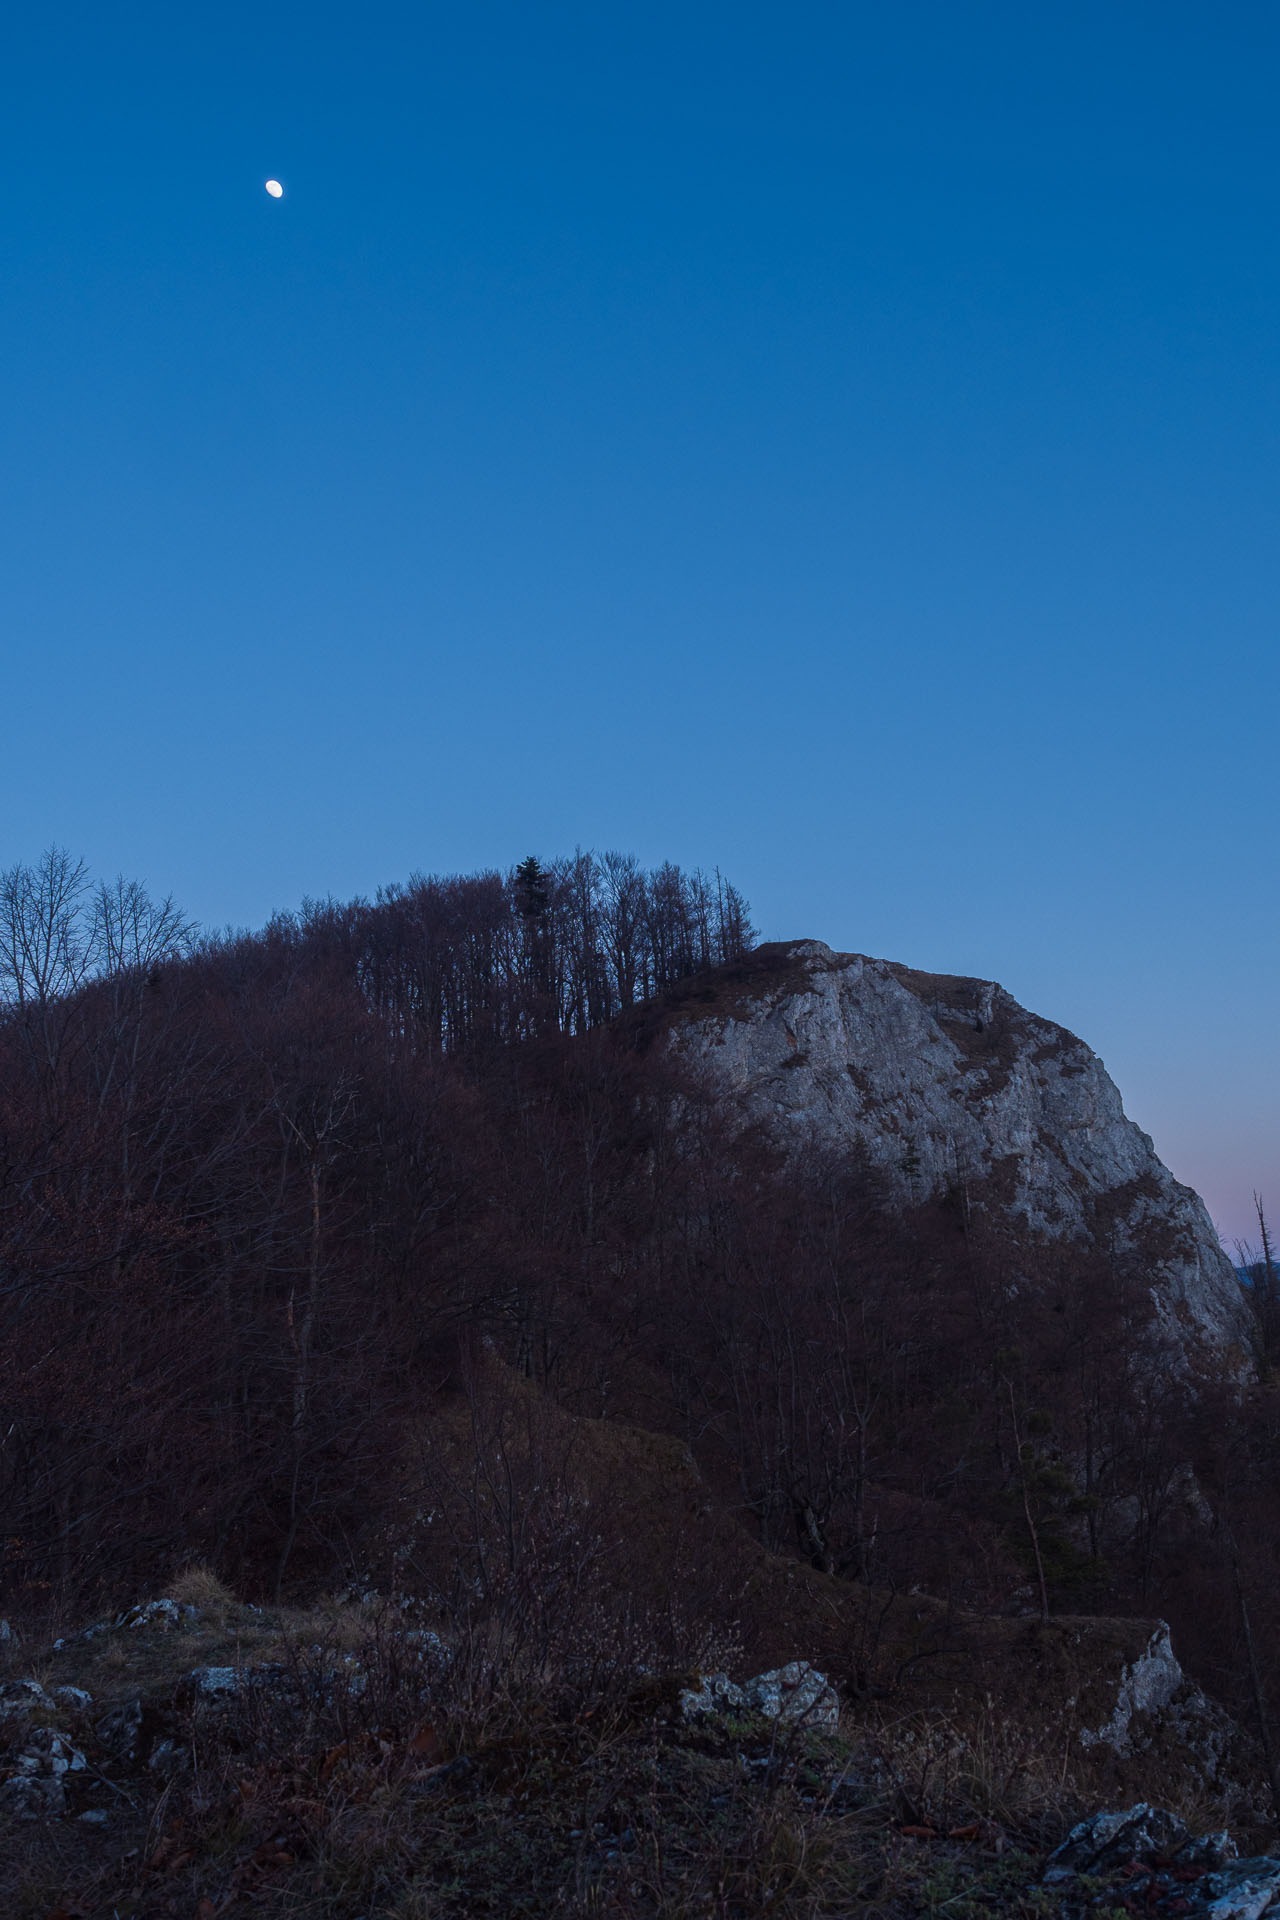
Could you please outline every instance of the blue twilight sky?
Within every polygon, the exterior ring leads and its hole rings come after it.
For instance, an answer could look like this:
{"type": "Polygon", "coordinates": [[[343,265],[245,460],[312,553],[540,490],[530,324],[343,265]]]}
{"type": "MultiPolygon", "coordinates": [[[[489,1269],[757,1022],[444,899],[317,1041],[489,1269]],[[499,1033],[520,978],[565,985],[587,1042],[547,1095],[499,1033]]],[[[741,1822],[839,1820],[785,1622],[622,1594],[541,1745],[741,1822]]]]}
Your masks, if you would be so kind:
{"type": "Polygon", "coordinates": [[[767,937],[812,936],[927,968],[990,975],[1094,1044],[1174,1171],[1203,1190],[1224,1233],[1246,1233],[1255,1186],[1280,1210],[1277,843],[1280,9],[1266,3],[989,0],[396,4],[23,4],[0,40],[0,701],[0,866],[57,842],[174,895],[205,922],[253,924],[307,894],[348,896],[417,870],[463,870],[592,845],[723,868],[746,890],[767,937]]]}

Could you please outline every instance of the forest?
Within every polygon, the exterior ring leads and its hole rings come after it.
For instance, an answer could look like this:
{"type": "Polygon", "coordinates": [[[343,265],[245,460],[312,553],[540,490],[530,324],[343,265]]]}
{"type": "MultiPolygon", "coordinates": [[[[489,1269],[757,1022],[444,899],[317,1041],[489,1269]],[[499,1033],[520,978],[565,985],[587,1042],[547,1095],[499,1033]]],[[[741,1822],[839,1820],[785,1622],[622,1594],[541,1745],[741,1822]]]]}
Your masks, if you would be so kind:
{"type": "Polygon", "coordinates": [[[0,1498],[4,1502],[0,1610],[20,1621],[127,1603],[193,1561],[263,1599],[331,1589],[354,1576],[428,1595],[444,1616],[634,1608],[638,1595],[753,1634],[731,1557],[704,1551],[717,1527],[840,1582],[925,1595],[970,1614],[1144,1614],[1170,1619],[1183,1663],[1234,1712],[1265,1729],[1280,1703],[1280,1446],[1275,1273],[1268,1246],[1251,1275],[1259,1338],[1246,1377],[1191,1378],[1162,1342],[1143,1275],[1105,1246],[1017,1241],[997,1217],[942,1196],[902,1212],[855,1153],[788,1161],[660,1045],[663,1009],[750,979],[760,960],[746,902],[727,880],[590,852],[469,877],[417,878],[367,900],[310,902],[253,933],[201,934],[174,905],[127,881],[93,885],[82,863],[59,851],[0,876],[0,1498]]]}

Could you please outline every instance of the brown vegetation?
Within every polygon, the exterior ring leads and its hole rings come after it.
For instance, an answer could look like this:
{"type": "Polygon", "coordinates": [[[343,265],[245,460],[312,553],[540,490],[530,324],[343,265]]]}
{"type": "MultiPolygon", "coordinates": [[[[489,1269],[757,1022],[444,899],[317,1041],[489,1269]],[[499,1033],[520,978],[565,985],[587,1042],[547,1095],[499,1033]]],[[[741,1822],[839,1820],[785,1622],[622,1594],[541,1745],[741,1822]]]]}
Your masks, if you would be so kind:
{"type": "MultiPolygon", "coordinates": [[[[305,1610],[243,1607],[215,1587],[219,1620],[101,1634],[49,1656],[44,1681],[93,1690],[93,1709],[62,1708],[54,1718],[89,1761],[70,1781],[72,1820],[53,1827],[10,1827],[0,1847],[0,1901],[14,1914],[168,1920],[168,1916],[399,1916],[614,1914],[624,1920],[860,1914],[894,1920],[927,1911],[1021,1915],[1050,1911],[1036,1882],[1045,1855],[1102,1784],[1067,1727],[1041,1728],[1024,1700],[959,1695],[928,1707],[910,1694],[851,1705],[837,1731],[766,1721],[749,1713],[688,1724],[677,1709],[691,1645],[668,1631],[639,1637],[620,1660],[588,1633],[543,1652],[536,1668],[410,1635],[399,1609],[331,1602],[305,1610]],[[223,1700],[203,1697],[180,1677],[194,1664],[232,1664],[257,1680],[223,1700]],[[142,1698],[139,1740],[126,1750],[109,1735],[113,1713],[142,1698]],[[97,1809],[101,1826],[73,1817],[97,1809]]],[[[1080,1678],[1079,1624],[1058,1631],[1040,1677],[1080,1678]]],[[[1167,1780],[1167,1797],[1193,1822],[1221,1821],[1221,1805],[1196,1802],[1167,1780]]],[[[988,1679],[1001,1656],[987,1648],[988,1679]]]]}
{"type": "Polygon", "coordinates": [[[1036,1243],[996,1224],[999,1214],[945,1200],[895,1215],[857,1157],[787,1165],[654,1042],[667,1020],[776,993],[777,954],[749,948],[745,904],[725,885],[582,857],[473,880],[419,881],[367,903],[314,905],[253,935],[197,942],[172,908],[120,887],[91,903],[72,863],[5,877],[0,1034],[0,1487],[5,1511],[0,1607],[21,1626],[137,1598],[192,1561],[267,1604],[320,1591],[358,1569],[384,1590],[416,1594],[455,1642],[533,1683],[573,1632],[622,1669],[647,1644],[690,1663],[727,1633],[754,1659],[828,1658],[852,1698],[890,1695],[916,1711],[915,1675],[937,1672],[961,1616],[1168,1615],[1185,1665],[1246,1721],[1274,1714],[1280,1671],[1280,1450],[1275,1389],[1190,1388],[1155,1327],[1145,1277],[1107,1244],[1036,1243]],[[893,1637],[912,1610],[931,1625],[913,1647],[893,1637]]]}

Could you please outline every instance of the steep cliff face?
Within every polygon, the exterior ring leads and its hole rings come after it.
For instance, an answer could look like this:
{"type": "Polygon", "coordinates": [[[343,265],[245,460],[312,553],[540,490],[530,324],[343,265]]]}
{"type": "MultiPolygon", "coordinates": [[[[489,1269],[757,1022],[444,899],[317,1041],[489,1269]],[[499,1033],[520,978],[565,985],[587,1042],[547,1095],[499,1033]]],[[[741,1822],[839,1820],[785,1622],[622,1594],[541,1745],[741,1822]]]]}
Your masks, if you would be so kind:
{"type": "Polygon", "coordinates": [[[1098,1057],[1072,1033],[1027,1011],[995,982],[922,973],[892,962],[835,952],[819,941],[763,947],[700,999],[691,993],[669,1012],[668,1044],[705,1068],[790,1147],[814,1140],[852,1148],[859,1141],[904,1202],[957,1190],[985,1208],[998,1208],[1029,1237],[1103,1242],[1143,1267],[1161,1320],[1183,1341],[1227,1356],[1245,1344],[1245,1315],[1238,1283],[1198,1195],[1175,1180],[1156,1155],[1150,1138],[1124,1115],[1121,1097],[1098,1057]]]}

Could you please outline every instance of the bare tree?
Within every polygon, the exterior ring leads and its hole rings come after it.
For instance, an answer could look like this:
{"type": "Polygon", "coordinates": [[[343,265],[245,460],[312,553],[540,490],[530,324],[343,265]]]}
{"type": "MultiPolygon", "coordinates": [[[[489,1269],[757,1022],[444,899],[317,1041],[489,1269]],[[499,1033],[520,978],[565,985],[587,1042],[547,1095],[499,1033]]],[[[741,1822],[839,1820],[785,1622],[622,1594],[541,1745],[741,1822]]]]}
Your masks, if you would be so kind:
{"type": "Polygon", "coordinates": [[[33,867],[19,863],[0,876],[0,991],[18,1009],[40,1009],[76,990],[89,976],[98,953],[93,927],[83,910],[90,883],[85,862],[54,846],[33,867]]]}
{"type": "Polygon", "coordinates": [[[90,883],[86,864],[54,846],[33,867],[19,863],[0,876],[0,1000],[12,1010],[30,1067],[39,1085],[41,1102],[47,1109],[71,1027],[71,998],[92,974],[98,951],[92,916],[85,912],[90,883]]]}
{"type": "Polygon", "coordinates": [[[1280,1353],[1280,1275],[1277,1271],[1267,1218],[1261,1196],[1255,1192],[1253,1198],[1259,1229],[1259,1247],[1253,1250],[1237,1242],[1237,1258],[1246,1280],[1246,1296],[1253,1315],[1256,1331],[1255,1343],[1260,1370],[1269,1376],[1280,1353]]]}

